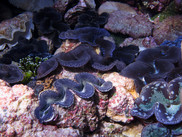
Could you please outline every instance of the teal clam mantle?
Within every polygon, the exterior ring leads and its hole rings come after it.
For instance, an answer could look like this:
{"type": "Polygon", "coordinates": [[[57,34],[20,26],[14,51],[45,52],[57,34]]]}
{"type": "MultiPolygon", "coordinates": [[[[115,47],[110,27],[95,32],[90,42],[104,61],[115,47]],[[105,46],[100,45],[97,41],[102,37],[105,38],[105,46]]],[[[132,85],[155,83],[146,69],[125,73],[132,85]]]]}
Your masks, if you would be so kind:
{"type": "Polygon", "coordinates": [[[181,103],[179,97],[180,91],[182,87],[182,77],[179,77],[174,79],[168,83],[163,81],[159,81],[153,82],[143,87],[139,98],[136,99],[134,108],[132,109],[131,114],[134,116],[136,116],[143,119],[147,119],[153,115],[154,114],[158,122],[169,125],[172,125],[180,123],[182,120],[182,110],[181,103]]]}

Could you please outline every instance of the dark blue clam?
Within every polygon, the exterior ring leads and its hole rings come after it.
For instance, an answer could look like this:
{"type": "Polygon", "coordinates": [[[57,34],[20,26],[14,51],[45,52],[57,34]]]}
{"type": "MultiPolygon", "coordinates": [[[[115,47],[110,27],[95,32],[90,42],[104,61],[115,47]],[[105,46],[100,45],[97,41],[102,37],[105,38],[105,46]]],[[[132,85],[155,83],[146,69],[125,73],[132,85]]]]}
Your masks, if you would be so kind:
{"type": "Polygon", "coordinates": [[[78,22],[75,27],[75,28],[90,27],[100,27],[100,25],[102,25],[106,23],[108,18],[108,14],[107,13],[103,13],[100,15],[99,15],[94,11],[87,11],[83,13],[78,17],[78,22]]]}
{"type": "MultiPolygon", "coordinates": [[[[115,60],[117,61],[107,61],[110,59],[104,59],[102,60],[98,60],[92,64],[92,67],[97,70],[102,71],[108,71],[115,67],[118,63],[120,61],[115,60]]],[[[121,68],[124,68],[125,66],[124,62],[123,65],[121,68]]]]}
{"type": "Polygon", "coordinates": [[[1,57],[0,62],[7,64],[11,64],[12,61],[19,62],[19,60],[26,57],[31,54],[34,55],[41,57],[46,57],[43,55],[47,54],[48,56],[48,46],[45,41],[41,40],[39,41],[33,38],[29,40],[27,40],[27,39],[23,37],[19,37],[18,42],[19,43],[15,46],[10,49],[12,50],[10,50],[4,54],[2,58],[1,57]]]}
{"type": "Polygon", "coordinates": [[[2,79],[8,82],[9,83],[16,83],[23,80],[23,76],[24,77],[21,68],[20,70],[17,66],[10,64],[12,65],[0,64],[0,79],[2,79]]]}
{"type": "Polygon", "coordinates": [[[114,43],[107,40],[102,39],[103,38],[97,39],[96,41],[96,45],[97,43],[101,51],[101,55],[104,57],[112,57],[113,55],[113,51],[115,50],[116,46],[114,43]]]}
{"type": "MultiPolygon", "coordinates": [[[[134,79],[136,85],[139,84],[141,84],[136,87],[142,87],[147,84],[148,84],[153,81],[159,80],[163,80],[167,77],[168,73],[174,69],[175,67],[173,63],[171,63],[164,59],[157,59],[152,62],[148,63],[139,60],[130,64],[122,70],[120,74],[126,77],[128,77],[134,79]],[[139,82],[140,81],[142,82],[139,82]]],[[[141,88],[137,88],[139,89],[136,91],[140,92],[141,88]]]]}
{"type": "Polygon", "coordinates": [[[168,82],[175,78],[180,77],[182,76],[182,67],[177,67],[175,68],[167,74],[166,79],[167,83],[168,82]]]}
{"type": "Polygon", "coordinates": [[[69,27],[64,23],[63,23],[62,19],[62,15],[53,8],[49,7],[45,7],[47,8],[44,8],[37,12],[34,12],[33,21],[37,26],[40,32],[44,34],[48,34],[54,32],[52,31],[57,31],[61,32],[62,31],[66,31],[69,27]]]}
{"type": "Polygon", "coordinates": [[[63,52],[56,55],[56,57],[58,61],[62,66],[69,67],[81,67],[88,63],[89,59],[90,61],[90,56],[87,52],[86,49],[87,51],[87,47],[85,46],[81,46],[81,45],[77,47],[69,52],[65,53],[63,52]]]}
{"type": "Polygon", "coordinates": [[[66,108],[71,106],[74,102],[74,97],[72,93],[70,91],[66,90],[60,90],[59,88],[58,92],[52,91],[53,90],[48,90],[44,91],[39,94],[39,106],[35,109],[34,113],[36,118],[39,119],[40,123],[44,123],[53,122],[51,121],[55,120],[56,116],[54,109],[53,110],[52,104],[56,104],[62,107],[64,107],[66,108]]]}
{"type": "Polygon", "coordinates": [[[153,61],[160,59],[162,59],[172,63],[176,63],[180,61],[180,48],[176,47],[163,46],[159,46],[161,47],[158,47],[147,49],[141,52],[140,53],[138,57],[137,56],[136,61],[142,61],[148,63],[153,63],[153,61]]]}
{"type": "Polygon", "coordinates": [[[97,89],[102,92],[107,92],[113,88],[113,87],[112,83],[108,81],[106,83],[103,79],[99,78],[98,78],[93,75],[89,73],[80,73],[75,76],[76,81],[78,81],[80,83],[89,83],[95,87],[97,89]]]}
{"type": "Polygon", "coordinates": [[[129,64],[133,62],[134,62],[134,60],[139,51],[139,50],[138,46],[130,45],[128,46],[120,47],[116,48],[113,52],[113,58],[117,60],[122,61],[128,65],[129,64]]]}
{"type": "MultiPolygon", "coordinates": [[[[56,104],[62,107],[65,107],[66,108],[71,106],[74,102],[74,97],[72,93],[67,89],[67,90],[61,92],[65,92],[65,94],[62,99],[59,99],[54,102],[54,104],[56,104]]],[[[60,89],[56,89],[58,90],[59,93],[60,91],[60,89]]]]}
{"type": "Polygon", "coordinates": [[[53,57],[49,59],[48,60],[41,63],[37,70],[37,77],[38,79],[42,78],[46,76],[52,72],[58,67],[58,63],[55,57],[53,57]]]}
{"type": "Polygon", "coordinates": [[[109,36],[110,35],[108,31],[102,28],[90,27],[85,27],[81,28],[77,28],[73,30],[70,30],[60,33],[59,38],[62,39],[77,39],[81,42],[84,42],[89,44],[93,46],[97,45],[96,44],[95,41],[97,40],[95,39],[101,38],[105,36],[109,36]]]}
{"type": "Polygon", "coordinates": [[[109,81],[104,81],[103,79],[99,78],[97,79],[99,79],[99,83],[95,84],[94,85],[97,90],[101,92],[106,92],[110,91],[113,87],[112,83],[109,81]]]}
{"type": "Polygon", "coordinates": [[[94,95],[95,91],[94,87],[88,83],[77,83],[69,79],[59,79],[55,81],[54,84],[54,85],[58,91],[59,88],[70,89],[80,97],[86,99],[92,97],[94,95]]]}
{"type": "Polygon", "coordinates": [[[34,111],[35,118],[36,117],[39,121],[41,123],[47,123],[52,122],[55,118],[56,117],[55,112],[52,106],[50,105],[39,105],[34,111]]]}
{"type": "Polygon", "coordinates": [[[145,75],[150,73],[153,72],[153,67],[150,65],[141,61],[137,61],[135,62],[134,62],[130,64],[121,71],[121,75],[123,75],[123,76],[135,79],[137,79],[137,78],[142,80],[145,75]]]}
{"type": "Polygon", "coordinates": [[[182,36],[179,36],[176,40],[172,41],[168,40],[166,40],[159,46],[175,46],[180,48],[181,46],[182,36]]]}
{"type": "Polygon", "coordinates": [[[62,89],[58,88],[60,89],[57,89],[57,92],[55,92],[51,90],[47,90],[40,93],[39,96],[40,103],[38,104],[43,105],[48,104],[46,105],[58,104],[62,107],[69,107],[74,103],[74,99],[73,95],[70,91],[62,89]]]}

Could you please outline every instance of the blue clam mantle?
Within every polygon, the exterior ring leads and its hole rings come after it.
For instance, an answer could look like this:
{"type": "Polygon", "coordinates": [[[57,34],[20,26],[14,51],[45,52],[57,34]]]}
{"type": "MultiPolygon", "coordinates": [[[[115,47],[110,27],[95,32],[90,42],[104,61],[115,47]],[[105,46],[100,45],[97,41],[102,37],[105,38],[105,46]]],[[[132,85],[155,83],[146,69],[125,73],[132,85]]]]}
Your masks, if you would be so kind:
{"type": "Polygon", "coordinates": [[[112,83],[108,81],[104,81],[103,79],[95,77],[94,75],[87,73],[80,73],[76,75],[75,74],[75,78],[76,82],[69,79],[59,79],[54,82],[54,87],[56,88],[57,92],[51,90],[47,90],[40,93],[39,96],[39,106],[35,109],[34,113],[36,118],[42,123],[46,123],[51,122],[54,120],[55,120],[56,115],[52,106],[50,105],[54,104],[58,105],[62,107],[67,108],[71,106],[74,102],[74,96],[72,92],[73,92],[78,96],[84,99],[86,99],[90,98],[94,95],[95,91],[95,89],[101,92],[107,92],[111,90],[113,86],[112,87],[112,83]]]}

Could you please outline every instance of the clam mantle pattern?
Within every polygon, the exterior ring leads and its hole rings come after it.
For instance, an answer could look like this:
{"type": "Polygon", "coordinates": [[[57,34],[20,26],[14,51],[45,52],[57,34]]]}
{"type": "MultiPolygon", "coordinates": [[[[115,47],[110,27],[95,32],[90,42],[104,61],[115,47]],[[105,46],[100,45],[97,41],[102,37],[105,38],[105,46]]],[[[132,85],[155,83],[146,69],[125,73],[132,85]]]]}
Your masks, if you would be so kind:
{"type": "Polygon", "coordinates": [[[52,106],[50,105],[54,104],[58,105],[62,107],[67,108],[71,106],[74,102],[74,97],[73,92],[78,96],[84,99],[87,99],[93,96],[95,92],[95,89],[101,92],[106,92],[110,91],[113,87],[112,83],[109,81],[104,81],[103,79],[95,77],[94,75],[87,73],[83,72],[76,75],[75,74],[75,78],[76,82],[69,79],[63,78],[65,79],[59,79],[54,82],[54,87],[56,88],[57,92],[51,90],[47,90],[40,93],[39,96],[39,106],[35,109],[34,113],[36,118],[39,119],[40,123],[46,123],[55,120],[56,116],[56,115],[52,106]]]}
{"type": "Polygon", "coordinates": [[[182,120],[182,109],[180,100],[179,96],[182,86],[182,77],[179,77],[174,79],[168,83],[163,81],[156,81],[149,84],[143,87],[141,92],[140,97],[135,100],[135,105],[131,112],[132,117],[133,116],[136,116],[143,119],[147,119],[153,115],[154,114],[157,120],[158,121],[163,124],[172,125],[180,123],[182,120]]]}

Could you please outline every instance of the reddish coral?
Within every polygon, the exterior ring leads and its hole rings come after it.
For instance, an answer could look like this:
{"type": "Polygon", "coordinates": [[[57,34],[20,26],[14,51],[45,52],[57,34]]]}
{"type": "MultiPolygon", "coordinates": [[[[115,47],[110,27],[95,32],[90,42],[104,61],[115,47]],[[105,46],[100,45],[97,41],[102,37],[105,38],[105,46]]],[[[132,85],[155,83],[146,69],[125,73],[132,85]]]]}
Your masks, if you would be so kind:
{"type": "Polygon", "coordinates": [[[134,98],[138,97],[138,95],[134,89],[134,84],[133,80],[122,76],[115,72],[107,74],[105,74],[103,75],[103,79],[106,81],[110,81],[112,82],[114,87],[115,87],[113,91],[112,95],[109,99],[108,109],[107,110],[107,114],[105,114],[113,120],[119,122],[129,123],[130,122],[134,119],[133,118],[130,114],[130,112],[134,105],[134,98]]]}
{"type": "Polygon", "coordinates": [[[168,40],[173,41],[177,39],[177,38],[179,38],[177,37],[182,35],[182,16],[176,16],[178,15],[169,17],[155,25],[153,33],[154,38],[156,42],[156,43],[160,45],[163,41],[168,40]]]}

